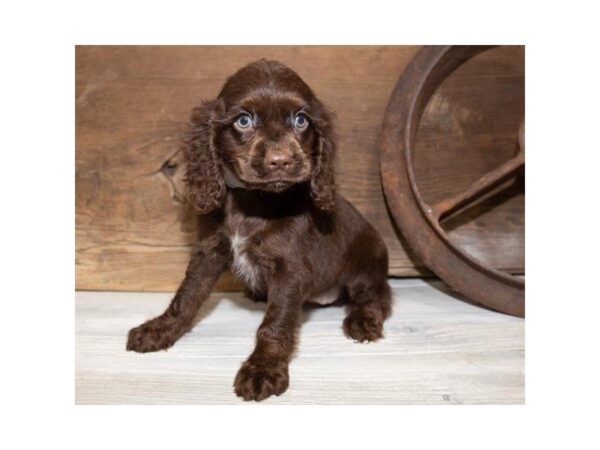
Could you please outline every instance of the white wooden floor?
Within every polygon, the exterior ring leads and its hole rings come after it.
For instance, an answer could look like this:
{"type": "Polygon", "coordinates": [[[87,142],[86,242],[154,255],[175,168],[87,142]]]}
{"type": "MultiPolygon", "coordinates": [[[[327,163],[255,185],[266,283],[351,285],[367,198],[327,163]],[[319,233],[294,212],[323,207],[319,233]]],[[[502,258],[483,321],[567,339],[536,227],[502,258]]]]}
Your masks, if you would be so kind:
{"type": "MultiPolygon", "coordinates": [[[[290,366],[290,389],[280,397],[273,397],[263,402],[273,404],[524,404],[524,320],[489,311],[456,299],[444,291],[443,283],[410,279],[391,281],[395,295],[393,315],[386,323],[385,338],[377,343],[361,344],[350,341],[342,333],[343,308],[334,306],[307,310],[301,332],[298,354],[290,366]]],[[[170,300],[172,294],[140,293],[76,292],[76,404],[247,404],[233,395],[232,384],[237,369],[253,348],[255,331],[261,320],[265,305],[254,303],[235,293],[215,293],[201,313],[203,319],[169,351],[141,354],[125,351],[127,330],[162,312],[170,300]]]]}

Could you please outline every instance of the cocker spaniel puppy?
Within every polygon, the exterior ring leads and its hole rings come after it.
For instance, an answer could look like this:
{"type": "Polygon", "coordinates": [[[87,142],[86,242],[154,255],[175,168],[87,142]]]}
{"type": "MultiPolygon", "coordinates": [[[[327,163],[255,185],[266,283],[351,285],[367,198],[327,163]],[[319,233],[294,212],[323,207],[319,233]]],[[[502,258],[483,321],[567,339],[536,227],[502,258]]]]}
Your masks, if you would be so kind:
{"type": "Polygon", "coordinates": [[[324,303],[339,300],[348,304],[343,329],[348,338],[361,342],[382,338],[383,321],[390,315],[391,294],[387,281],[388,257],[384,242],[378,233],[349,202],[335,192],[334,173],[335,146],[330,113],[301,78],[292,70],[278,62],[261,60],[243,68],[228,79],[218,97],[195,108],[191,116],[191,126],[185,141],[186,175],[189,198],[206,224],[188,267],[185,278],[165,313],[129,331],[127,348],[141,353],[166,349],[193,326],[195,316],[222,272],[229,268],[246,283],[248,296],[268,302],[264,319],[257,332],[255,349],[241,367],[234,381],[236,395],[248,400],[261,400],[284,393],[289,385],[288,366],[294,350],[303,304],[310,301],[324,303]]]}

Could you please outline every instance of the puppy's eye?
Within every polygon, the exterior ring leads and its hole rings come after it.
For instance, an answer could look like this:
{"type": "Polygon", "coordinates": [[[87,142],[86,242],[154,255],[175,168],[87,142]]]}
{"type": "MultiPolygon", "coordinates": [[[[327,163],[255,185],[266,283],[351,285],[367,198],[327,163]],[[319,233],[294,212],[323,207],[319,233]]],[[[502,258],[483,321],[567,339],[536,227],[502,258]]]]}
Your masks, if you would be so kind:
{"type": "Polygon", "coordinates": [[[294,121],[294,127],[301,130],[306,128],[308,125],[308,120],[304,114],[300,113],[295,116],[294,121]]]}
{"type": "Polygon", "coordinates": [[[248,114],[243,114],[238,118],[234,124],[238,129],[242,129],[243,130],[247,129],[251,127],[253,122],[251,116],[248,114]]]}

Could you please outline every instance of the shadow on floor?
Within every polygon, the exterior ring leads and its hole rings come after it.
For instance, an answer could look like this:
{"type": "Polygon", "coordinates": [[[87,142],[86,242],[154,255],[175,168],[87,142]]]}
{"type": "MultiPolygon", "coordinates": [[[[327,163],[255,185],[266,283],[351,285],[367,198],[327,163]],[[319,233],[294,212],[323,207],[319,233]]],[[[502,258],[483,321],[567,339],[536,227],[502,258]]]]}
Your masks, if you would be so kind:
{"type": "Polygon", "coordinates": [[[454,290],[442,280],[437,278],[424,278],[421,280],[434,289],[446,295],[451,297],[456,300],[499,314],[504,314],[504,313],[497,311],[486,306],[480,303],[475,301],[468,298],[462,294],[454,290]]]}
{"type": "MultiPolygon", "coordinates": [[[[260,311],[264,313],[266,310],[266,300],[261,300],[251,299],[242,292],[220,292],[218,296],[212,295],[201,307],[198,312],[194,321],[194,326],[207,317],[212,313],[220,301],[226,299],[247,310],[252,311],[260,311]]],[[[339,307],[345,306],[346,302],[344,295],[341,295],[339,299],[332,303],[327,305],[323,305],[312,303],[303,304],[302,325],[308,321],[315,311],[322,308],[339,307]]]]}

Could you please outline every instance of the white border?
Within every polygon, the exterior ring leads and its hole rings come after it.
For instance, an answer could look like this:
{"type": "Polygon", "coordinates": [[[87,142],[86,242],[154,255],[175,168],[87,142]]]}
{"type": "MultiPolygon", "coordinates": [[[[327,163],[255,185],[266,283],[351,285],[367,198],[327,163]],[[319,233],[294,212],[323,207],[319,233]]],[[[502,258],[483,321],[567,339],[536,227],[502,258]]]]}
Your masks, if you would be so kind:
{"type": "Polygon", "coordinates": [[[265,447],[267,442],[282,447],[428,448],[432,446],[466,448],[521,448],[546,445],[589,449],[599,442],[593,430],[597,422],[587,407],[598,403],[598,295],[591,287],[598,264],[597,209],[598,87],[596,13],[583,2],[495,2],[471,1],[396,3],[380,1],[360,2],[294,1],[290,2],[228,1],[219,5],[197,2],[128,2],[107,0],[102,2],[16,2],[2,5],[2,126],[4,158],[2,186],[3,336],[2,405],[6,413],[1,440],[13,442],[10,448],[56,445],[101,448],[198,446],[202,447],[265,447]],[[434,44],[438,43],[487,44],[527,44],[527,406],[523,407],[140,407],[73,407],[74,165],[74,44],[144,44],[382,44],[434,44]]]}

